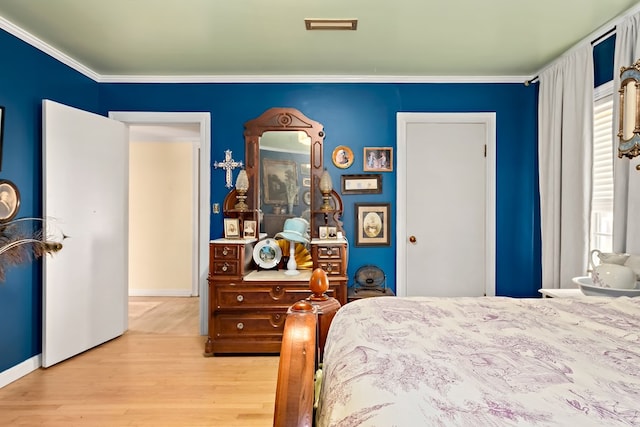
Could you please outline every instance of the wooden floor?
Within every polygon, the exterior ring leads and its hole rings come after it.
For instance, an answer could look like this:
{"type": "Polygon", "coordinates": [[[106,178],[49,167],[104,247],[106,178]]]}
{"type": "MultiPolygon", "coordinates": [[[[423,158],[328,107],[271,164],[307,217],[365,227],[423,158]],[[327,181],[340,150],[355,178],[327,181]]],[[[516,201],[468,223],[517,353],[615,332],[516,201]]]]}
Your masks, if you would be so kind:
{"type": "Polygon", "coordinates": [[[126,426],[185,427],[214,426],[231,427],[272,426],[272,421],[278,363],[278,356],[202,357],[205,338],[199,335],[198,298],[153,298],[131,297],[130,302],[129,330],[122,336],[48,369],[40,369],[0,389],[0,426],[43,426],[62,427],[89,426],[112,427],[126,426]]]}

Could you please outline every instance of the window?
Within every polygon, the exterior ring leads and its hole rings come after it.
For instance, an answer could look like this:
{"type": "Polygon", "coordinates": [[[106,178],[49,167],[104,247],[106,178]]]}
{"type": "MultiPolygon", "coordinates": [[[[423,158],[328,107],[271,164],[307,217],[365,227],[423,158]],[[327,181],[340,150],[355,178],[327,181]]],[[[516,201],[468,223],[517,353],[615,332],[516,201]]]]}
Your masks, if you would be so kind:
{"type": "Polygon", "coordinates": [[[595,92],[594,111],[594,133],[592,183],[592,200],[590,250],[598,249],[604,252],[612,252],[613,212],[613,117],[613,107],[612,82],[596,88],[595,92]]]}

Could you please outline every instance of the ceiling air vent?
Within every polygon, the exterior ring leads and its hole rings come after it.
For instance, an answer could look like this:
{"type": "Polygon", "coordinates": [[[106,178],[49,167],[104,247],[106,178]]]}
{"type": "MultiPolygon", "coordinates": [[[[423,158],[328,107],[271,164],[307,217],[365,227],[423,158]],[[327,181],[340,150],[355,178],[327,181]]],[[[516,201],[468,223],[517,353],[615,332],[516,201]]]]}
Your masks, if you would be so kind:
{"type": "Polygon", "coordinates": [[[307,30],[351,30],[356,31],[358,19],[305,19],[305,25],[307,30]]]}

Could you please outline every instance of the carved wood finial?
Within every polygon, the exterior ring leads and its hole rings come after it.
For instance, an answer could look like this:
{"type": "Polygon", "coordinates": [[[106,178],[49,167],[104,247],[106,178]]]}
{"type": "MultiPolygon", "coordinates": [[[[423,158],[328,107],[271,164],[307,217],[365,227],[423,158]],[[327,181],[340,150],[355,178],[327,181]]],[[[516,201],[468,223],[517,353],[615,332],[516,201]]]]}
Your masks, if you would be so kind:
{"type": "Polygon", "coordinates": [[[320,301],[327,300],[329,297],[325,294],[329,287],[329,280],[326,271],[321,268],[316,268],[312,273],[309,283],[310,289],[314,295],[309,296],[309,300],[314,301],[320,301]]]}

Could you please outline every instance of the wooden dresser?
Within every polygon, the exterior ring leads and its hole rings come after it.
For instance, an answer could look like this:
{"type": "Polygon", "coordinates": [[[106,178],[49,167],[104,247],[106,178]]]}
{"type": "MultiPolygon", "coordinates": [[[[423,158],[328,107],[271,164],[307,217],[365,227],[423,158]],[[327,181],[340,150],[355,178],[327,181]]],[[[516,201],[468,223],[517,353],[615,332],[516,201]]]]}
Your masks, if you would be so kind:
{"type": "MultiPolygon", "coordinates": [[[[208,339],[205,346],[205,355],[240,353],[279,353],[287,310],[292,304],[309,296],[309,280],[311,276],[311,270],[301,270],[301,274],[294,276],[285,275],[283,270],[256,270],[253,261],[252,252],[257,239],[218,239],[210,242],[209,299],[208,339]]],[[[343,305],[347,303],[347,244],[345,240],[323,240],[313,239],[310,245],[314,268],[320,267],[327,271],[330,279],[330,287],[327,294],[335,298],[343,305]]]]}

